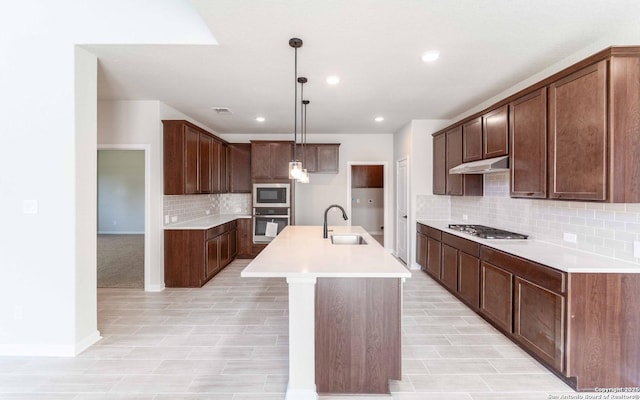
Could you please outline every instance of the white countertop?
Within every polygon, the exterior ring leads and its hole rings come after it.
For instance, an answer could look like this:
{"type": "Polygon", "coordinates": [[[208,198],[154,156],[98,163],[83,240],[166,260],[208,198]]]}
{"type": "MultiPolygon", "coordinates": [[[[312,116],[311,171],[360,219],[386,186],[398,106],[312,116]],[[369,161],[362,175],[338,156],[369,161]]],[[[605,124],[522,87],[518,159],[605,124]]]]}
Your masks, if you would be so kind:
{"type": "Polygon", "coordinates": [[[224,214],[222,215],[216,215],[204,217],[199,219],[176,223],[164,226],[164,230],[202,230],[211,228],[241,218],[251,218],[251,215],[241,214],[224,214]]]}
{"type": "Polygon", "coordinates": [[[500,239],[484,239],[448,228],[449,223],[460,223],[469,224],[469,221],[461,222],[434,220],[418,220],[417,222],[437,229],[481,244],[526,259],[566,272],[575,273],[640,273],[640,264],[618,260],[579,250],[564,247],[545,242],[529,239],[524,240],[500,239]]]}
{"type": "Polygon", "coordinates": [[[354,233],[362,235],[366,239],[367,245],[333,245],[329,239],[322,239],[322,226],[287,226],[241,273],[241,277],[277,277],[300,278],[335,277],[407,278],[411,277],[411,272],[386,250],[362,228],[358,226],[351,226],[329,227],[329,234],[354,233]]]}

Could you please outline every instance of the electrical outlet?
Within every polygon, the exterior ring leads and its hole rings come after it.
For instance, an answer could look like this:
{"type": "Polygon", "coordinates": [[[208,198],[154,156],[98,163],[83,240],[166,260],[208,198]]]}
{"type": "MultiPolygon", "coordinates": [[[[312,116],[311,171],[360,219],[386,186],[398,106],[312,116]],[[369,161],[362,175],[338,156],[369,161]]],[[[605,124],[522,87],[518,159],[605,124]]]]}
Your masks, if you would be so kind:
{"type": "Polygon", "coordinates": [[[566,233],[565,231],[564,236],[564,241],[572,243],[577,243],[577,235],[572,233],[566,233]]]}
{"type": "Polygon", "coordinates": [[[176,216],[171,216],[171,222],[176,222],[178,221],[178,217],[176,216]]]}
{"type": "Polygon", "coordinates": [[[466,221],[468,220],[468,216],[467,214],[463,214],[462,217],[462,219],[466,221]]]}
{"type": "Polygon", "coordinates": [[[38,200],[23,200],[23,213],[26,214],[37,214],[38,212],[38,200]]]}
{"type": "Polygon", "coordinates": [[[640,241],[634,241],[633,245],[634,251],[634,257],[636,258],[640,258],[640,241]]]}
{"type": "Polygon", "coordinates": [[[211,211],[211,210],[208,209],[205,211],[206,215],[210,215],[211,211]]]}
{"type": "Polygon", "coordinates": [[[169,215],[165,215],[164,218],[164,222],[165,224],[169,224],[170,222],[170,217],[169,215]]]}

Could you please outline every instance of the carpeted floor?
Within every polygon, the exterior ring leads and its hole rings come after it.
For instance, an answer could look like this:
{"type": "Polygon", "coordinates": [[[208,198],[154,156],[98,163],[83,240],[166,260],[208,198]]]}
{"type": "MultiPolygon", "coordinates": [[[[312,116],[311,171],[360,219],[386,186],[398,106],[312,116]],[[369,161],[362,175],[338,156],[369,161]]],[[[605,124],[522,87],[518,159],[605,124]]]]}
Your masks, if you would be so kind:
{"type": "Polygon", "coordinates": [[[107,235],[99,234],[97,237],[97,287],[104,288],[144,288],[144,235],[139,234],[125,235],[107,235]]]}

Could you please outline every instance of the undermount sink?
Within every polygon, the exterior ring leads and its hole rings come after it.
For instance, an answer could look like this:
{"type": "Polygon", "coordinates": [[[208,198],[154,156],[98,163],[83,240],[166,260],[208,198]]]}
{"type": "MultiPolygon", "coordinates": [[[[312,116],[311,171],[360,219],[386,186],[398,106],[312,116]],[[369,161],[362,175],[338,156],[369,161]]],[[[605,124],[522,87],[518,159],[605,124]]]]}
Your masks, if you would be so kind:
{"type": "Polygon", "coordinates": [[[331,243],[337,245],[366,245],[367,243],[362,235],[356,234],[333,234],[329,237],[331,238],[331,243]]]}

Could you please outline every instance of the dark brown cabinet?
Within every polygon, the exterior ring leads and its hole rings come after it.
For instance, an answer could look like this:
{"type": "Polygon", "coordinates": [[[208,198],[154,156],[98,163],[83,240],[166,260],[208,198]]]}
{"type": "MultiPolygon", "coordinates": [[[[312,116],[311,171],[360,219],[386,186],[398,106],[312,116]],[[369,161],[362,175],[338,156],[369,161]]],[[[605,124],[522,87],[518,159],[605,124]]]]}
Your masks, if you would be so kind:
{"type": "Polygon", "coordinates": [[[484,142],[482,156],[485,159],[501,156],[509,155],[509,134],[508,107],[509,106],[505,105],[487,113],[482,117],[483,125],[483,132],[484,142]]]}
{"type": "Polygon", "coordinates": [[[547,91],[546,87],[511,102],[509,106],[510,140],[510,191],[511,197],[545,198],[547,194],[547,100],[547,91]]]}
{"type": "Polygon", "coordinates": [[[441,275],[441,231],[427,226],[417,222],[417,235],[416,262],[420,265],[422,270],[426,272],[434,278],[440,281],[441,275]]]}
{"type": "Polygon", "coordinates": [[[232,261],[237,252],[237,221],[233,221],[205,230],[164,230],[164,271],[166,287],[201,287],[210,279],[232,261]]]}
{"type": "Polygon", "coordinates": [[[324,144],[312,143],[303,145],[299,144],[296,147],[296,156],[298,160],[303,162],[303,167],[306,168],[309,173],[339,173],[339,148],[340,144],[324,144]]]}
{"type": "Polygon", "coordinates": [[[442,244],[442,255],[441,274],[440,279],[444,285],[452,291],[457,293],[458,273],[458,250],[446,244],[442,244]]]}
{"type": "Polygon", "coordinates": [[[431,237],[427,237],[427,272],[433,277],[440,280],[441,270],[441,259],[442,245],[440,241],[431,237]]]}
{"type": "Polygon", "coordinates": [[[480,260],[476,257],[460,251],[458,254],[458,293],[463,300],[474,309],[479,309],[480,293],[480,260]]]}
{"type": "Polygon", "coordinates": [[[476,195],[481,196],[483,193],[483,175],[472,175],[450,174],[448,170],[463,163],[463,131],[461,125],[449,130],[445,134],[446,139],[445,174],[445,178],[446,194],[451,195],[476,195]]]}
{"type": "Polygon", "coordinates": [[[247,143],[233,143],[229,145],[229,193],[252,193],[251,174],[251,144],[247,143]]]}
{"type": "Polygon", "coordinates": [[[416,262],[420,267],[420,269],[426,272],[427,270],[427,256],[428,248],[427,250],[428,243],[428,239],[426,235],[420,233],[419,229],[416,238],[416,262]]]}
{"type": "Polygon", "coordinates": [[[227,192],[227,181],[226,154],[220,152],[226,151],[227,146],[225,142],[206,131],[184,120],[163,120],[163,129],[164,181],[164,195],[176,195],[222,193],[227,192]]]}
{"type": "Polygon", "coordinates": [[[384,188],[383,175],[383,165],[351,165],[352,188],[384,188]]]}
{"type": "Polygon", "coordinates": [[[512,332],[512,319],[513,307],[512,303],[513,295],[512,274],[487,262],[481,261],[481,293],[480,310],[483,315],[505,331],[512,332]]]}
{"type": "Polygon", "coordinates": [[[479,117],[464,124],[462,129],[463,135],[463,156],[462,160],[464,163],[474,161],[481,160],[483,157],[483,129],[482,118],[479,117]]]}
{"type": "Polygon", "coordinates": [[[288,141],[251,141],[251,173],[252,181],[257,182],[288,182],[288,166],[293,156],[293,143],[288,141]]]}
{"type": "Polygon", "coordinates": [[[446,135],[443,133],[433,137],[433,193],[437,195],[446,195],[446,180],[448,173],[446,162],[446,135]]]}
{"type": "Polygon", "coordinates": [[[606,200],[607,192],[606,184],[607,162],[607,61],[601,61],[549,85],[549,197],[560,199],[587,200],[606,200]]]}
{"type": "Polygon", "coordinates": [[[513,334],[519,342],[558,371],[564,371],[564,359],[565,298],[561,295],[553,292],[517,276],[514,281],[515,288],[514,299],[514,315],[513,334]]]}

